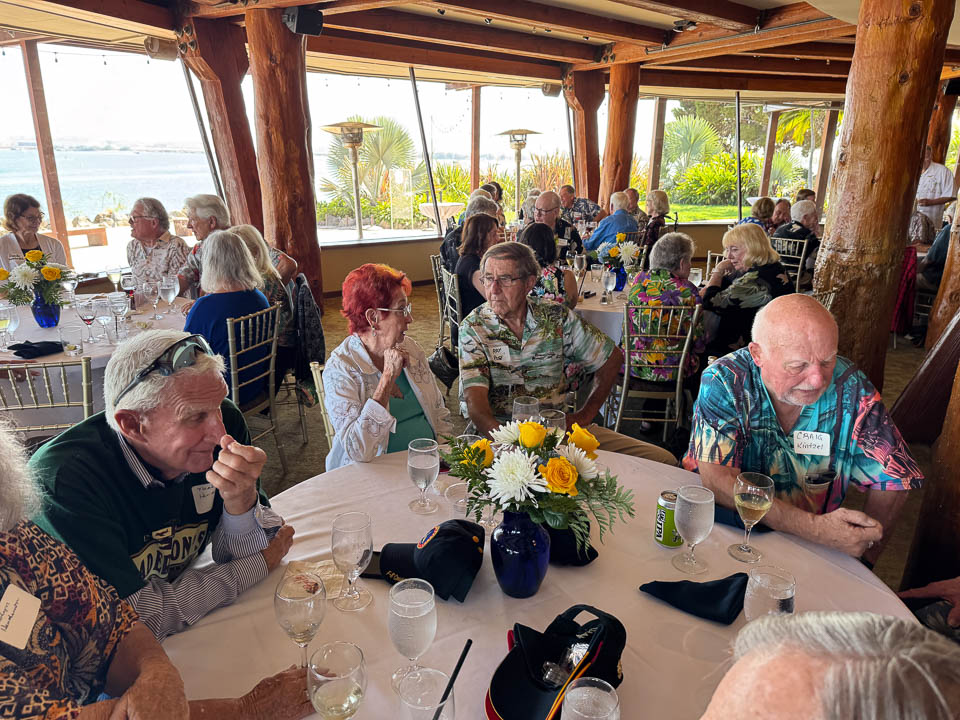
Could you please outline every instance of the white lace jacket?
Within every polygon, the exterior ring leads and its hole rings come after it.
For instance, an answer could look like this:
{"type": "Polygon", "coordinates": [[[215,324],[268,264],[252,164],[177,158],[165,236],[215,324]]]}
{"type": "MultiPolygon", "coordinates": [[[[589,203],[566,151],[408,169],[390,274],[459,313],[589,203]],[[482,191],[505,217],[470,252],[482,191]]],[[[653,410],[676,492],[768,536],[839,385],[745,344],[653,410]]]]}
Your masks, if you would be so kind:
{"type": "MultiPolygon", "coordinates": [[[[323,381],[327,411],[335,431],[332,447],[326,459],[326,467],[328,471],[353,462],[368,462],[386,451],[390,435],[396,429],[396,419],[379,403],[372,398],[381,376],[359,337],[350,334],[330,355],[323,372],[323,381]]],[[[437,437],[450,432],[452,427],[446,418],[449,414],[436,380],[428,365],[424,352],[412,338],[405,337],[400,347],[409,354],[410,364],[404,371],[429,423],[437,437]]]]}

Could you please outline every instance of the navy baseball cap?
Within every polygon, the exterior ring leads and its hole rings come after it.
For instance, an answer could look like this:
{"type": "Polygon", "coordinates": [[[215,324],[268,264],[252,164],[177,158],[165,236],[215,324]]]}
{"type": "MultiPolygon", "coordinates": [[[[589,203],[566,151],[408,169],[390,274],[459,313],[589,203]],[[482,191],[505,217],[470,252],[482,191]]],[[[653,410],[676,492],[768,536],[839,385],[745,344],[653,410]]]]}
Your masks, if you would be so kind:
{"type": "Polygon", "coordinates": [[[421,578],[431,583],[437,596],[445,600],[452,596],[463,602],[482,564],[485,534],[482,526],[464,519],[453,519],[434,527],[417,543],[387,543],[382,549],[380,555],[380,576],[393,584],[408,578],[421,578]]]}

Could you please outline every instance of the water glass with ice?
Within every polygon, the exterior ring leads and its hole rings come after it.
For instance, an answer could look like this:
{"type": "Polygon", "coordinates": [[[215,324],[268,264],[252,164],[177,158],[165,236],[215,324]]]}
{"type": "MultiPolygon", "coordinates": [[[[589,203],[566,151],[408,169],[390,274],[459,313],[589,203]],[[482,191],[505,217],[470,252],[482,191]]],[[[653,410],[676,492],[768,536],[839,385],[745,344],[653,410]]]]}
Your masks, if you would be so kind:
{"type": "Polygon", "coordinates": [[[748,622],[767,614],[793,614],[795,606],[795,594],[796,582],[794,576],[788,571],[782,568],[770,565],[751,568],[744,598],[744,614],[748,622]]]}
{"type": "Polygon", "coordinates": [[[83,351],[83,330],[82,326],[76,325],[59,325],[58,331],[64,354],[70,357],[74,357],[82,355],[83,351]]]}
{"type": "Polygon", "coordinates": [[[436,441],[429,439],[417,439],[410,442],[408,446],[408,470],[410,477],[414,484],[420,491],[419,497],[409,503],[408,507],[416,514],[431,514],[436,512],[439,506],[426,496],[426,491],[435,481],[439,473],[439,447],[436,441]]]}
{"type": "Polygon", "coordinates": [[[672,562],[675,568],[687,574],[699,574],[707,571],[708,565],[702,561],[696,559],[694,554],[695,546],[707,538],[712,530],[714,522],[715,499],[712,491],[700,485],[681,486],[677,492],[677,499],[675,511],[675,523],[678,532],[689,547],[689,552],[675,555],[672,562]]]}
{"type": "Polygon", "coordinates": [[[561,720],[619,720],[620,716],[619,699],[615,689],[606,681],[591,677],[581,677],[571,683],[565,693],[562,707],[561,720]]]}
{"type": "Polygon", "coordinates": [[[440,720],[455,720],[454,692],[452,687],[445,701],[442,696],[450,679],[447,674],[436,669],[422,668],[407,674],[401,681],[398,692],[406,712],[404,720],[432,720],[436,717],[440,720]]]}
{"type": "Polygon", "coordinates": [[[164,314],[169,315],[173,308],[174,301],[179,293],[180,289],[178,276],[174,275],[166,275],[162,277],[160,285],[160,293],[161,297],[168,307],[164,314]]]}
{"type": "Polygon", "coordinates": [[[416,660],[428,650],[434,639],[437,627],[434,588],[425,580],[411,577],[394,585],[389,592],[388,631],[393,645],[411,664],[396,669],[390,678],[394,691],[399,691],[401,681],[410,673],[421,669],[416,660]]]}

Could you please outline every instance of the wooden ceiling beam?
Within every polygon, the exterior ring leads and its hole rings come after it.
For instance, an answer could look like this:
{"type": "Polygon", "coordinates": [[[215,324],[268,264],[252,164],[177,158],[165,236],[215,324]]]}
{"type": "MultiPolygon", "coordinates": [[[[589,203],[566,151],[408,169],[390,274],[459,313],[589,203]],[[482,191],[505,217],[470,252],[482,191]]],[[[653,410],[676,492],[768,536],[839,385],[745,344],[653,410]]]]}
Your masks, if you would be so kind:
{"type": "Polygon", "coordinates": [[[363,12],[347,13],[325,18],[325,27],[420,41],[480,50],[509,52],[521,55],[563,62],[593,62],[598,59],[600,47],[552,37],[548,35],[525,33],[391,10],[370,10],[363,12]]]}
{"type": "Polygon", "coordinates": [[[673,88],[778,92],[801,92],[844,95],[846,86],[846,79],[803,76],[774,76],[739,73],[717,73],[707,72],[695,73],[666,69],[641,67],[639,83],[641,87],[668,87],[673,88]]]}
{"type": "Polygon", "coordinates": [[[663,14],[668,16],[712,25],[734,31],[742,31],[751,30],[759,24],[761,12],[757,9],[728,0],[612,0],[616,3],[663,14]]]}
{"type": "Polygon", "coordinates": [[[56,36],[45,35],[32,32],[8,30],[2,30],[0,33],[0,47],[15,45],[19,45],[21,41],[31,40],[40,43],[58,40],[56,36]]]}
{"type": "Polygon", "coordinates": [[[771,57],[807,59],[826,59],[842,61],[848,61],[853,58],[854,44],[847,44],[824,42],[805,42],[781,46],[762,48],[748,54],[763,57],[771,57]]]}
{"type": "MultiPolygon", "coordinates": [[[[210,19],[242,15],[248,9],[280,8],[310,4],[309,0],[258,0],[254,3],[249,0],[194,0],[186,4],[186,16],[191,17],[208,18],[210,19]]],[[[403,4],[410,4],[410,0],[334,0],[326,3],[316,5],[317,9],[322,10],[325,18],[333,15],[386,8],[403,4]]]]}
{"type": "Polygon", "coordinates": [[[803,75],[823,77],[835,77],[846,78],[849,72],[851,63],[847,61],[819,60],[798,60],[791,58],[754,57],[745,55],[725,55],[708,58],[685,61],[667,66],[671,69],[704,72],[741,72],[772,75],[803,75]]]}
{"type": "Polygon", "coordinates": [[[460,70],[464,71],[526,78],[539,82],[559,83],[562,78],[562,66],[558,63],[528,58],[519,58],[515,55],[485,52],[462,48],[451,51],[437,45],[424,42],[393,40],[373,40],[369,34],[350,32],[338,29],[331,29],[318,36],[307,38],[307,52],[339,56],[352,59],[410,66],[460,70]]]}
{"type": "Polygon", "coordinates": [[[34,0],[11,0],[12,4],[23,7],[102,24],[109,19],[121,20],[140,26],[145,33],[155,30],[162,30],[166,33],[175,27],[174,14],[166,7],[138,0],[45,0],[41,2],[34,0]]]}
{"type": "Polygon", "coordinates": [[[421,6],[460,12],[488,19],[530,25],[539,29],[547,29],[567,32],[588,38],[661,45],[667,32],[654,27],[623,21],[527,0],[420,0],[421,6]]]}

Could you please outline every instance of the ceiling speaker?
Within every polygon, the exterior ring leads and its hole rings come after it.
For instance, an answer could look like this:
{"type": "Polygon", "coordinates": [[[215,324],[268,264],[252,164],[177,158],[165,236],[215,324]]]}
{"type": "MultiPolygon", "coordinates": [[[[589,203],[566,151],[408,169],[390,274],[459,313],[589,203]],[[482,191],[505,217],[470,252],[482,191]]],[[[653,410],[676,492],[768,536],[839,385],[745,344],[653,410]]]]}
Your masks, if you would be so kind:
{"type": "Polygon", "coordinates": [[[315,9],[311,6],[302,6],[292,7],[284,9],[282,16],[282,20],[292,32],[305,35],[316,36],[321,35],[323,27],[323,15],[322,11],[315,9]]]}

